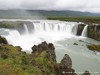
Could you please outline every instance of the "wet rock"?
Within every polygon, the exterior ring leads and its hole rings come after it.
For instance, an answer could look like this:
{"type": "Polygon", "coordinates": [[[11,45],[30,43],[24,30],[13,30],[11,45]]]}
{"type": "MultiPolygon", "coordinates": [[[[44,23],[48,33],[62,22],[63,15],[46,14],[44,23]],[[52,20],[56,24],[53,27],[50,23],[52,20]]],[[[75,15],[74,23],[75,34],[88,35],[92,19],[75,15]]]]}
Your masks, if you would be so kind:
{"type": "Polygon", "coordinates": [[[80,36],[84,28],[85,24],[79,24],[78,26],[77,35],[79,35],[80,36]]]}
{"type": "Polygon", "coordinates": [[[85,42],[83,40],[79,40],[79,42],[85,42]]]}
{"type": "Polygon", "coordinates": [[[75,45],[79,45],[76,43],[72,44],[75,45]]]}
{"type": "Polygon", "coordinates": [[[81,75],[92,75],[88,72],[90,71],[86,71],[81,75]]]}

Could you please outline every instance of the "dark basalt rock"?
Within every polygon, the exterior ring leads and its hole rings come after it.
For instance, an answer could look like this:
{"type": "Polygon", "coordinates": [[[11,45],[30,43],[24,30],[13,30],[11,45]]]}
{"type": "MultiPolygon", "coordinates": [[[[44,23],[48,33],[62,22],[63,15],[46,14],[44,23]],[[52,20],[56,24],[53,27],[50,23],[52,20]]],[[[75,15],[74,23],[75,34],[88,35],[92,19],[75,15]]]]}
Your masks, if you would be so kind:
{"type": "Polygon", "coordinates": [[[85,24],[79,24],[78,26],[77,35],[79,35],[80,36],[85,26],[85,24]]]}
{"type": "Polygon", "coordinates": [[[32,54],[33,54],[37,52],[39,54],[44,51],[46,51],[48,53],[48,57],[51,61],[55,61],[56,63],[56,58],[54,45],[52,43],[46,44],[48,43],[44,41],[43,43],[42,41],[42,43],[38,45],[34,45],[32,48],[32,54]]]}
{"type": "Polygon", "coordinates": [[[86,71],[81,75],[92,75],[88,72],[90,71],[86,71]]]}
{"type": "Polygon", "coordinates": [[[76,43],[72,44],[75,45],[79,45],[76,43]]]}
{"type": "Polygon", "coordinates": [[[68,54],[65,54],[65,55],[61,61],[60,65],[62,69],[63,68],[64,70],[64,68],[68,69],[66,68],[72,68],[72,61],[68,54]]]}
{"type": "MultiPolygon", "coordinates": [[[[88,24],[87,37],[100,41],[100,25],[88,24]]],[[[79,24],[78,26],[77,35],[79,35],[80,36],[84,28],[84,26],[87,24],[79,24]]]]}
{"type": "Polygon", "coordinates": [[[100,41],[100,25],[97,25],[95,31],[96,31],[95,35],[96,39],[100,41]]]}
{"type": "Polygon", "coordinates": [[[72,61],[70,57],[68,56],[70,55],[65,54],[65,55],[61,61],[60,66],[61,75],[78,75],[76,74],[74,69],[72,69],[72,61]]]}
{"type": "Polygon", "coordinates": [[[100,41],[100,25],[89,25],[88,28],[88,37],[96,40],[100,41]]]}
{"type": "Polygon", "coordinates": [[[0,44],[8,44],[7,40],[3,37],[0,36],[0,44]]]}

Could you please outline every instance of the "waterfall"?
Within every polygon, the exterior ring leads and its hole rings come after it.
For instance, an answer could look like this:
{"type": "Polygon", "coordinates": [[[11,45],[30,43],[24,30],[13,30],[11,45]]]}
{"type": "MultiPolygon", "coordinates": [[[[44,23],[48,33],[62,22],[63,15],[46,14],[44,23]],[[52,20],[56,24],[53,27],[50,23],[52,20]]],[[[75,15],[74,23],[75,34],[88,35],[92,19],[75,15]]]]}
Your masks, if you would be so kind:
{"type": "Polygon", "coordinates": [[[73,34],[76,35],[77,34],[78,24],[74,25],[74,26],[72,30],[73,34]]]}
{"type": "Polygon", "coordinates": [[[33,25],[34,29],[32,29],[36,32],[51,32],[55,33],[53,32],[57,33],[61,32],[66,33],[66,36],[68,34],[75,33],[76,36],[77,28],[78,25],[73,24],[59,23],[53,23],[55,24],[47,23],[33,23],[33,25]],[[73,30],[73,28],[74,28],[74,29],[73,30]]]}
{"type": "Polygon", "coordinates": [[[81,36],[86,37],[87,37],[87,31],[88,25],[86,25],[83,30],[81,36]]]}
{"type": "Polygon", "coordinates": [[[6,31],[10,34],[6,36],[5,37],[9,43],[14,45],[20,38],[21,37],[20,33],[16,30],[12,30],[10,31],[11,30],[6,31]]]}
{"type": "Polygon", "coordinates": [[[70,22],[66,23],[68,22],[55,22],[57,23],[53,22],[44,22],[46,21],[42,22],[41,21],[39,22],[35,22],[37,23],[33,22],[33,23],[28,25],[29,24],[25,25],[27,24],[22,25],[24,26],[24,29],[23,28],[20,30],[24,30],[24,34],[23,32],[22,34],[18,33],[21,31],[8,29],[9,30],[9,34],[8,34],[5,36],[7,40],[9,43],[10,44],[14,45],[15,46],[20,46],[25,50],[31,50],[31,47],[35,44],[37,44],[43,41],[52,42],[58,41],[66,38],[71,38],[76,36],[75,34],[77,31],[77,24],[69,23],[70,22]]]}
{"type": "Polygon", "coordinates": [[[26,24],[24,24],[25,32],[27,35],[29,32],[28,28],[26,24]]]}

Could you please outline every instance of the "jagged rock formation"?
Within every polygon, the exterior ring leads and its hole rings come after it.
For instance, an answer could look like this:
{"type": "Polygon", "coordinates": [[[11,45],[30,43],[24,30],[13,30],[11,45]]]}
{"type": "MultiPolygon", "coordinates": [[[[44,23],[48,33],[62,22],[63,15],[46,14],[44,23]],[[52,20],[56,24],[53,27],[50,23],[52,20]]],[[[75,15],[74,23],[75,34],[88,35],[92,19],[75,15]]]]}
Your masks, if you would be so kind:
{"type": "Polygon", "coordinates": [[[3,37],[0,36],[0,45],[1,43],[4,44],[8,44],[7,40],[3,37]]]}
{"type": "Polygon", "coordinates": [[[68,54],[65,54],[65,55],[61,61],[60,64],[61,75],[78,75],[76,74],[74,69],[72,69],[72,61],[68,54]]]}
{"type": "Polygon", "coordinates": [[[48,58],[52,61],[56,62],[56,61],[55,48],[53,44],[51,43],[47,44],[45,41],[40,44],[36,46],[35,44],[32,48],[32,52],[33,54],[37,52],[38,53],[40,54],[41,52],[46,51],[48,54],[48,58]]]}
{"type": "Polygon", "coordinates": [[[60,66],[63,68],[67,68],[71,69],[72,67],[72,61],[68,54],[65,54],[65,55],[61,61],[60,66]]]}

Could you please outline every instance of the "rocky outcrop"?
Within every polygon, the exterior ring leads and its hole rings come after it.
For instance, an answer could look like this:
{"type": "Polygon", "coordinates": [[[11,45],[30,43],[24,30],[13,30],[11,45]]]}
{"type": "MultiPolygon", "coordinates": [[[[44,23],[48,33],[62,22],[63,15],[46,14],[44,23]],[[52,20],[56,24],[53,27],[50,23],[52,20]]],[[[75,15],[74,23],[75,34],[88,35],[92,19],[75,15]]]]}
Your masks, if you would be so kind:
{"type": "Polygon", "coordinates": [[[49,60],[54,61],[56,62],[56,58],[55,49],[54,45],[51,43],[47,44],[45,41],[43,42],[42,43],[38,45],[34,45],[32,48],[32,54],[36,53],[37,52],[39,54],[44,51],[45,51],[49,54],[48,55],[49,60]]]}
{"type": "Polygon", "coordinates": [[[100,41],[100,25],[89,25],[88,28],[88,37],[96,40],[100,41]]]}
{"type": "Polygon", "coordinates": [[[72,61],[68,54],[65,54],[65,55],[61,61],[60,63],[60,67],[61,75],[78,75],[76,74],[74,69],[72,69],[72,61]]]}
{"type": "Polygon", "coordinates": [[[100,25],[97,25],[96,28],[96,35],[95,33],[97,40],[99,40],[100,42],[100,25]]]}
{"type": "Polygon", "coordinates": [[[77,35],[80,36],[85,26],[85,24],[79,24],[78,26],[77,35]]]}
{"type": "Polygon", "coordinates": [[[7,40],[3,37],[0,36],[0,44],[8,44],[7,40]]]}
{"type": "Polygon", "coordinates": [[[63,68],[69,69],[67,68],[71,69],[72,67],[72,61],[68,54],[65,54],[65,55],[61,61],[60,66],[63,68]]]}
{"type": "Polygon", "coordinates": [[[92,75],[88,72],[90,71],[86,71],[81,75],[92,75]]]}
{"type": "MultiPolygon", "coordinates": [[[[87,37],[100,41],[100,25],[88,24],[87,37]]],[[[77,35],[81,36],[79,35],[81,35],[85,25],[87,24],[79,24],[78,26],[77,35]]]]}

